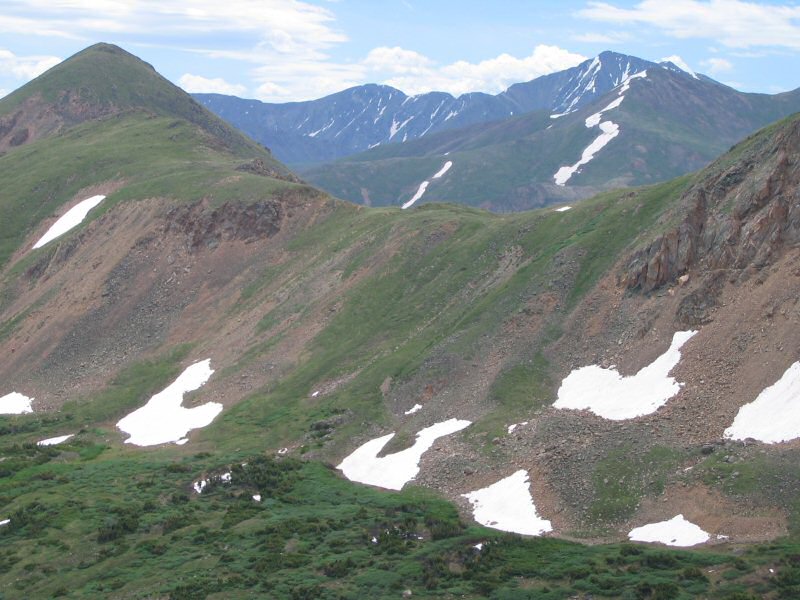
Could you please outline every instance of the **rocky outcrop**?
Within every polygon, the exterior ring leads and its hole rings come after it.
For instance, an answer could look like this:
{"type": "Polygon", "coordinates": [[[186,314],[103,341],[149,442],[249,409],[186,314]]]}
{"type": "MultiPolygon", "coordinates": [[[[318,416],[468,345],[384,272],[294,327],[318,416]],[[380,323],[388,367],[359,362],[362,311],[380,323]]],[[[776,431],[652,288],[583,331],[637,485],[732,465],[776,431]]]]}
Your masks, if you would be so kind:
{"type": "Polygon", "coordinates": [[[749,267],[759,269],[772,263],[786,248],[800,244],[800,118],[795,117],[780,127],[764,132],[742,143],[736,160],[731,164],[715,163],[699,176],[698,182],[687,191],[680,204],[684,216],[677,226],[670,227],[646,247],[638,249],[626,262],[626,268],[620,276],[620,283],[629,289],[648,292],[673,283],[682,275],[692,270],[706,273],[720,271],[741,271],[749,267]]]}
{"type": "Polygon", "coordinates": [[[236,169],[238,171],[251,173],[256,175],[278,179],[295,183],[303,183],[303,181],[289,171],[281,172],[267,165],[263,159],[257,158],[251,161],[238,166],[236,169]]]}
{"type": "Polygon", "coordinates": [[[271,237],[280,230],[284,214],[283,205],[278,201],[264,200],[253,204],[235,203],[226,203],[210,212],[201,204],[181,206],[171,209],[167,215],[166,234],[180,234],[187,237],[187,246],[194,252],[202,248],[215,248],[220,242],[233,240],[250,241],[271,237]]]}

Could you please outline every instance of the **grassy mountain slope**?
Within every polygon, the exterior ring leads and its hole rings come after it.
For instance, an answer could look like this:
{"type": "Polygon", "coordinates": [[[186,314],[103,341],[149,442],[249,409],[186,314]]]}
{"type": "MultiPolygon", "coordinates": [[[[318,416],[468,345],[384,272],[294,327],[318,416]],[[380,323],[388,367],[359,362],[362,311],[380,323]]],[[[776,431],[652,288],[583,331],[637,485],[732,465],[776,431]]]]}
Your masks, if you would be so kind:
{"type": "Polygon", "coordinates": [[[120,48],[109,44],[98,43],[80,52],[5,97],[0,104],[0,151],[18,145],[13,139],[31,141],[87,120],[116,114],[130,110],[145,110],[156,115],[183,119],[195,125],[213,137],[230,152],[245,155],[263,152],[257,144],[199,105],[187,94],[157,74],[151,66],[120,48]]]}
{"type": "Polygon", "coordinates": [[[14,390],[35,398],[33,415],[0,416],[0,521],[2,590],[48,597],[231,597],[322,598],[395,597],[407,588],[420,597],[568,597],[575,594],[723,598],[746,591],[793,594],[798,516],[797,447],[722,443],[721,434],[739,408],[784,371],[800,341],[795,220],[800,118],[794,117],[754,137],[703,172],[654,186],[604,193],[566,212],[543,210],[501,216],[461,205],[430,204],[411,211],[350,205],[303,185],[253,172],[255,155],[238,155],[193,121],[134,108],[16,147],[0,158],[0,175],[14,193],[1,197],[4,261],[0,267],[0,395],[14,390]],[[519,469],[529,470],[537,507],[560,537],[592,542],[624,540],[629,528],[682,513],[711,532],[731,536],[711,550],[689,553],[604,545],[590,548],[554,539],[522,540],[472,525],[463,495],[519,469]],[[700,326],[674,375],[687,385],[662,411],[627,422],[609,422],[587,413],[552,408],[560,382],[573,368],[589,364],[615,365],[631,375],[665,350],[674,331],[700,326]],[[224,409],[210,426],[190,432],[188,444],[143,448],[127,445],[115,424],[196,361],[206,359],[215,371],[207,384],[184,399],[187,406],[219,401],[224,409]],[[473,421],[462,433],[440,439],[424,457],[415,487],[395,495],[347,483],[330,468],[362,442],[395,431],[389,453],[407,446],[419,429],[452,416],[473,421]],[[68,205],[96,192],[109,196],[77,229],[35,251],[30,246],[68,205]],[[712,257],[698,231],[716,232],[722,247],[740,250],[736,260],[712,257]],[[728,545],[783,537],[784,542],[732,558],[728,545]],[[41,449],[36,440],[74,432],[67,445],[41,449]],[[209,475],[214,483],[208,494],[195,495],[190,484],[209,475]],[[488,552],[475,553],[474,543],[488,540],[488,552]],[[214,478],[231,469],[230,487],[214,478]],[[18,231],[4,223],[19,214],[18,231]],[[509,434],[508,424],[529,422],[509,434]]]}
{"type": "Polygon", "coordinates": [[[586,197],[601,190],[626,185],[643,185],[667,180],[703,167],[751,132],[800,108],[800,93],[794,92],[772,96],[741,93],[711,81],[696,80],[687,75],[656,67],[648,70],[647,78],[634,80],[620,107],[603,114],[603,119],[619,124],[620,133],[562,187],[555,185],[553,176],[561,166],[577,163],[584,149],[601,133],[597,127],[586,128],[585,118],[606,106],[618,96],[616,91],[569,115],[551,121],[546,114],[538,112],[452,132],[434,134],[418,140],[376,148],[365,153],[303,171],[307,179],[336,196],[371,205],[400,205],[412,197],[423,180],[430,179],[447,159],[454,165],[444,178],[432,181],[421,201],[455,201],[498,211],[519,210],[586,197]]]}

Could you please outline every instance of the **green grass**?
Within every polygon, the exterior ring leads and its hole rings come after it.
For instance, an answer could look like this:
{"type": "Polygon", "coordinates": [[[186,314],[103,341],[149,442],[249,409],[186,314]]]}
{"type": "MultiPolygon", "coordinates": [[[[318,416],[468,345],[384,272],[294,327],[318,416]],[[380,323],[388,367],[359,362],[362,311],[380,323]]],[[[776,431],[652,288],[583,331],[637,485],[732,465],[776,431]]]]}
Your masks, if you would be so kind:
{"type": "Polygon", "coordinates": [[[594,497],[588,513],[596,523],[611,523],[623,520],[631,516],[644,496],[657,497],[663,493],[666,477],[680,462],[681,454],[674,449],[663,447],[654,447],[645,452],[639,452],[631,447],[623,447],[611,452],[597,464],[592,475],[594,490],[594,497]]]}
{"type": "Polygon", "coordinates": [[[526,539],[463,523],[452,505],[421,489],[411,487],[399,493],[388,493],[348,483],[319,463],[256,456],[238,457],[228,464],[203,453],[135,450],[81,459],[71,456],[79,441],[58,448],[2,447],[3,456],[17,456],[18,468],[13,476],[0,472],[0,498],[12,523],[0,530],[0,583],[5,597],[98,597],[241,598],[260,596],[275,598],[395,598],[407,588],[420,598],[568,598],[577,594],[629,598],[728,598],[732,589],[793,590],[795,545],[774,545],[735,556],[707,551],[677,551],[625,544],[588,547],[554,539],[526,539]],[[779,576],[753,581],[753,572],[762,565],[774,565],[779,576]],[[203,475],[212,481],[200,497],[190,491],[190,483],[203,475]],[[711,584],[708,569],[724,575],[721,584],[711,584]],[[222,483],[217,476],[230,469],[232,483],[222,483]],[[473,547],[478,541],[485,545],[479,553],[473,547]],[[260,504],[250,497],[261,493],[260,504]]]}
{"type": "MultiPolygon", "coordinates": [[[[207,199],[215,206],[231,200],[251,202],[268,198],[276,194],[294,190],[309,194],[316,193],[301,185],[235,171],[242,159],[214,148],[212,139],[192,124],[167,117],[155,117],[142,112],[133,112],[74,127],[64,134],[23,146],[0,158],[0,177],[4,182],[4,194],[0,204],[0,268],[6,263],[10,256],[44,219],[64,211],[60,207],[74,197],[83,188],[107,182],[125,182],[120,190],[112,194],[87,217],[86,223],[108,211],[118,203],[156,197],[184,201],[207,199]]],[[[25,257],[29,262],[52,250],[46,246],[25,257]]],[[[78,232],[78,228],[60,239],[67,239],[78,232]]]]}

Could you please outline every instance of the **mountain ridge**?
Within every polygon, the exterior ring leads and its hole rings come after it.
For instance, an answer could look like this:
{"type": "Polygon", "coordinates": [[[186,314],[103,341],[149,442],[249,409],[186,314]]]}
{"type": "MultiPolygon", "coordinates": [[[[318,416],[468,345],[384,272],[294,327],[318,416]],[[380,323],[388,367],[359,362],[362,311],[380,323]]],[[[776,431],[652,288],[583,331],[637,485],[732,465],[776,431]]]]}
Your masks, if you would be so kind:
{"type": "Polygon", "coordinates": [[[493,121],[539,109],[561,112],[578,109],[619,84],[626,75],[656,64],[641,59],[607,51],[570,69],[511,86],[503,92],[494,95],[478,92],[463,94],[457,97],[443,92],[432,92],[411,96],[389,86],[374,84],[353,87],[317,100],[282,104],[271,104],[216,94],[193,94],[202,104],[275,152],[276,156],[290,164],[329,161],[385,144],[417,139],[430,133],[493,121]]]}
{"type": "Polygon", "coordinates": [[[800,90],[777,95],[741,94],[725,86],[663,68],[642,70],[645,76],[629,80],[629,90],[622,92],[624,85],[571,113],[554,119],[547,111],[536,111],[496,123],[480,124],[454,131],[431,134],[422,139],[380,147],[318,167],[303,170],[304,176],[327,191],[351,201],[383,205],[401,205],[413,196],[419,185],[449,160],[454,164],[447,176],[431,184],[420,201],[446,201],[461,202],[497,211],[519,210],[585,198],[604,189],[663,181],[701,168],[757,128],[800,109],[800,90]],[[554,179],[560,168],[575,164],[600,135],[600,121],[612,122],[614,131],[586,164],[579,165],[568,179],[559,183],[554,179]]]}

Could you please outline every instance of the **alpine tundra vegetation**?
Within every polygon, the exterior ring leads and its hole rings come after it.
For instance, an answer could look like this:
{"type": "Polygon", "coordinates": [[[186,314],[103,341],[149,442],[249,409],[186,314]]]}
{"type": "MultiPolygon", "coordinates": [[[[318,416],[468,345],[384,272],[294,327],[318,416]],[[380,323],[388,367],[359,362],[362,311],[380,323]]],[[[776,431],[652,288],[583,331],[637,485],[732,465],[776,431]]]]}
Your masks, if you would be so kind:
{"type": "MultiPolygon", "coordinates": [[[[676,67],[607,52],[547,81],[535,80],[481,100],[515,112],[508,119],[456,121],[457,98],[393,97],[396,90],[372,89],[341,92],[374,107],[434,105],[427,128],[388,112],[382,139],[349,137],[347,152],[373,149],[307,171],[307,178],[348,199],[383,198],[369,207],[338,199],[300,179],[263,147],[220,119],[141,60],[115,45],[99,43],[76,54],[0,100],[0,597],[7,598],[692,598],[790,598],[800,596],[800,422],[797,418],[800,326],[800,115],[794,113],[797,94],[751,97],[676,67]],[[518,162],[526,159],[553,195],[519,194],[518,162]],[[653,113],[661,100],[711,94],[695,112],[653,113]],[[544,105],[519,108],[545,83],[558,93],[544,105]],[[526,151],[535,141],[554,150],[548,157],[526,151]],[[627,151],[647,155],[634,173],[627,151]],[[573,94],[576,77],[592,93],[573,94]]],[[[327,136],[326,113],[308,122],[307,147],[327,136]]]]}

